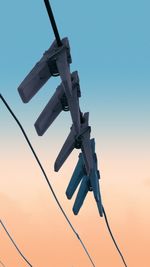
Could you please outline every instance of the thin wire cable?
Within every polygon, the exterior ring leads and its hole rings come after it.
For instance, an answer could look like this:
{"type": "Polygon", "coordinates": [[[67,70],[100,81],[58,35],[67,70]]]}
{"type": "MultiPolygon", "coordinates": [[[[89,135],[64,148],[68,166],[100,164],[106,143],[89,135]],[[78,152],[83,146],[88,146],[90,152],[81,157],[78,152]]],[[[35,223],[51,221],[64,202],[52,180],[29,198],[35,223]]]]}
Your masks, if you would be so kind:
{"type": "MultiPolygon", "coordinates": [[[[62,207],[51,185],[46,174],[42,165],[31,144],[22,126],[17,118],[1,94],[0,97],[7,108],[17,123],[21,130],[32,152],[35,157],[40,168],[45,178],[52,193],[60,209],[68,223],[71,228],[76,236],[79,240],[84,250],[91,262],[94,267],[95,267],[94,263],[87,250],[83,242],[73,226],[70,221],[62,207]]],[[[117,250],[118,251],[125,266],[126,267],[127,267],[127,265],[123,256],[115,240],[109,225],[106,213],[104,207],[103,208],[103,212],[106,224],[111,237],[117,250]]]]}
{"type": "MultiPolygon", "coordinates": [[[[50,0],[44,0],[45,4],[50,20],[55,36],[59,47],[60,46],[61,46],[60,42],[61,42],[59,34],[55,20],[53,14],[49,1],[50,0]]],[[[109,225],[106,214],[103,206],[103,211],[106,224],[112,239],[120,255],[125,266],[127,267],[126,263],[122,254],[114,238],[109,225]]],[[[80,120],[82,124],[83,116],[81,110],[80,111],[80,120]]]]}
{"type": "Polygon", "coordinates": [[[0,223],[5,231],[7,235],[13,244],[20,255],[29,266],[32,267],[31,263],[27,260],[27,259],[22,253],[18,247],[13,239],[6,228],[2,221],[0,219],[0,223]]]}
{"type": "Polygon", "coordinates": [[[1,260],[0,263],[3,267],[5,267],[5,266],[2,262],[1,260]]]}
{"type": "MultiPolygon", "coordinates": [[[[49,1],[50,0],[44,0],[45,4],[50,20],[55,36],[59,47],[60,46],[61,46],[60,42],[61,42],[59,34],[55,20],[53,14],[49,1]]],[[[127,266],[123,256],[113,236],[110,228],[108,222],[107,217],[103,206],[104,219],[105,217],[106,224],[113,241],[122,259],[125,266],[127,266]]],[[[81,110],[80,111],[80,120],[82,124],[83,116],[81,110]]]]}
{"type": "Polygon", "coordinates": [[[123,256],[116,242],[111,230],[109,224],[106,213],[104,207],[103,208],[103,212],[105,220],[107,227],[112,239],[117,250],[125,266],[126,267],[127,267],[127,265],[123,256]]]}
{"type": "Polygon", "coordinates": [[[76,231],[69,219],[60,203],[53,189],[46,173],[32,145],[26,133],[18,119],[15,115],[6,101],[2,95],[0,93],[0,97],[10,113],[11,113],[12,117],[14,118],[25,138],[39,166],[50,189],[56,202],[64,216],[69,225],[76,236],[80,242],[82,247],[83,248],[91,263],[93,267],[96,267],[89,253],[79,235],[76,231]]]}
{"type": "Polygon", "coordinates": [[[59,33],[57,27],[54,17],[49,1],[50,0],[44,0],[44,1],[47,11],[51,24],[51,25],[53,29],[53,30],[57,43],[58,46],[62,46],[62,44],[59,33]]]}

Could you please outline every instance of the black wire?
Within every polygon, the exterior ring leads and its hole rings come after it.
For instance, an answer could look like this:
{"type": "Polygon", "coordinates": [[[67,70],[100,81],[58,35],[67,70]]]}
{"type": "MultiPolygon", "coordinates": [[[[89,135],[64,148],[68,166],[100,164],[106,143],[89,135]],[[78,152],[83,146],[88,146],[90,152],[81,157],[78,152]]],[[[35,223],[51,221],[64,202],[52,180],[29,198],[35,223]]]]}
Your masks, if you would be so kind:
{"type": "Polygon", "coordinates": [[[0,264],[4,267],[7,267],[3,264],[0,260],[0,264]]]}
{"type": "Polygon", "coordinates": [[[40,168],[51,191],[54,197],[56,202],[68,223],[74,233],[80,242],[91,263],[93,266],[94,267],[95,267],[95,265],[89,253],[80,237],[73,226],[65,212],[60,203],[50,183],[47,175],[36,153],[32,146],[32,145],[26,133],[21,124],[11,109],[6,101],[0,93],[0,97],[7,108],[11,114],[13,118],[14,118],[22,132],[31,150],[40,168]]]}
{"type": "MultiPolygon", "coordinates": [[[[44,0],[45,5],[50,19],[51,23],[56,39],[58,46],[61,46],[62,44],[59,34],[55,20],[53,14],[49,1],[50,0],[44,0]]],[[[103,206],[104,219],[105,217],[106,224],[113,241],[120,255],[125,266],[127,267],[126,263],[122,254],[113,236],[110,228],[108,222],[107,217],[103,206]]],[[[80,122],[82,123],[84,122],[83,115],[80,109],[80,122]]]]}
{"type": "Polygon", "coordinates": [[[62,44],[59,33],[57,27],[54,17],[49,1],[50,0],[44,0],[44,1],[47,11],[51,24],[51,25],[53,29],[53,30],[57,43],[58,46],[62,46],[62,44]]]}
{"type": "Polygon", "coordinates": [[[15,247],[16,249],[27,264],[31,267],[33,266],[30,264],[30,263],[22,253],[18,247],[13,239],[7,230],[5,226],[1,220],[0,219],[0,223],[8,236],[11,241],[15,247]]]}
{"type": "MultiPolygon", "coordinates": [[[[71,223],[65,212],[62,207],[50,183],[42,165],[31,144],[22,126],[17,118],[1,94],[0,97],[7,108],[17,123],[21,130],[32,152],[37,161],[38,164],[43,174],[50,189],[60,209],[68,223],[71,228],[76,236],[79,240],[84,250],[92,264],[95,267],[95,266],[92,259],[89,254],[85,246],[80,237],[71,223]]],[[[109,225],[106,213],[104,207],[103,208],[103,212],[106,224],[109,232],[116,248],[120,255],[125,266],[126,267],[127,267],[127,265],[123,256],[115,240],[109,225]]],[[[3,223],[0,220],[1,224],[3,223]]]]}
{"type": "Polygon", "coordinates": [[[107,227],[112,239],[117,250],[118,251],[121,258],[125,266],[126,267],[127,267],[127,265],[123,256],[116,242],[111,230],[109,225],[106,213],[104,207],[103,208],[103,212],[105,220],[107,227]]]}

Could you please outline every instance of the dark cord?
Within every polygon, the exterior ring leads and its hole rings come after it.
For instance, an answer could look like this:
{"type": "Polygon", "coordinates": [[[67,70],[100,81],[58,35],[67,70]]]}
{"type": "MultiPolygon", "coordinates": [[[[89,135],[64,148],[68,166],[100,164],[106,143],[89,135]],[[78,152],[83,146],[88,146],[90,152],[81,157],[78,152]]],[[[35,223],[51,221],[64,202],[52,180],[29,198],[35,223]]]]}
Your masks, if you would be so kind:
{"type": "Polygon", "coordinates": [[[79,240],[82,246],[90,261],[93,267],[95,267],[95,265],[90,255],[85,246],[80,237],[73,226],[65,212],[60,203],[50,183],[47,175],[36,153],[32,146],[32,145],[28,138],[26,133],[21,124],[9,106],[1,94],[0,97],[10,113],[15,120],[22,132],[33,154],[40,168],[51,191],[54,197],[56,202],[68,223],[74,233],[79,240]]]}
{"type": "Polygon", "coordinates": [[[5,266],[2,262],[1,260],[0,263],[3,267],[5,267],[5,266]]]}
{"type": "MultiPolygon", "coordinates": [[[[78,234],[75,230],[75,229],[68,218],[59,201],[52,187],[44,170],[44,169],[41,164],[39,159],[34,150],[23,128],[19,121],[15,115],[12,111],[7,103],[4,98],[3,98],[1,94],[0,97],[7,108],[17,123],[21,130],[32,152],[37,161],[38,164],[43,174],[50,189],[60,209],[68,223],[71,228],[76,236],[79,240],[83,248],[91,262],[94,267],[96,267],[95,266],[92,259],[91,258],[84,244],[78,234]]],[[[115,240],[109,225],[106,213],[104,207],[103,208],[103,212],[106,224],[109,232],[117,250],[119,253],[125,266],[126,267],[127,267],[127,265],[121,252],[115,240]]],[[[2,222],[1,223],[2,225],[2,222]]]]}
{"type": "MultiPolygon", "coordinates": [[[[32,266],[28,260],[27,260],[18,247],[9,233],[6,228],[2,221],[0,219],[0,223],[5,231],[7,235],[15,247],[16,249],[27,264],[31,267],[32,267],[32,266]]],[[[5,267],[4,264],[3,266],[5,267]]]]}
{"type": "Polygon", "coordinates": [[[62,44],[59,33],[57,27],[54,17],[49,1],[50,0],[44,0],[44,1],[47,11],[51,24],[51,25],[53,29],[54,34],[57,42],[57,44],[59,47],[63,45],[62,44]]]}
{"type": "Polygon", "coordinates": [[[118,251],[121,258],[125,266],[126,267],[127,267],[127,265],[123,256],[115,240],[109,225],[106,213],[104,207],[103,208],[103,212],[105,220],[107,227],[112,239],[117,250],[118,251]]]}

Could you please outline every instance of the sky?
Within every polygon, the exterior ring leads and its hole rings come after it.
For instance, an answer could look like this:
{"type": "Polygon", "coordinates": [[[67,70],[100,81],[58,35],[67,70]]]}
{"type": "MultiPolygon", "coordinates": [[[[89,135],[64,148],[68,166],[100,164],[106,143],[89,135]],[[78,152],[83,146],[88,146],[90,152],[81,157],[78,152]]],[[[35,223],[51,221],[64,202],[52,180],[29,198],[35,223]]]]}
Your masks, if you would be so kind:
{"type": "MultiPolygon", "coordinates": [[[[150,18],[149,14],[150,4],[149,0],[105,1],[63,1],[53,0],[51,3],[61,37],[69,37],[72,58],[71,71],[78,70],[80,79],[81,93],[80,105],[83,112],[90,112],[89,122],[92,128],[91,136],[95,138],[98,161],[101,177],[100,183],[103,203],[107,212],[111,227],[129,266],[146,267],[150,265],[149,249],[150,245],[150,215],[149,211],[150,201],[150,119],[150,36],[149,32],[150,18]]],[[[48,49],[53,41],[54,37],[45,8],[42,0],[26,1],[13,0],[15,1],[1,1],[0,8],[0,92],[7,101],[23,125],[47,172],[50,180],[63,206],[86,245],[97,267],[121,267],[122,263],[109,236],[104,220],[100,218],[93,197],[90,193],[78,216],[74,216],[72,212],[73,200],[68,201],[65,196],[65,192],[78,158],[78,150],[73,152],[58,173],[54,173],[53,166],[56,158],[70,130],[71,120],[69,113],[62,113],[48,130],[43,137],[38,137],[34,128],[34,123],[61,81],[59,77],[50,79],[34,98],[27,104],[22,103],[17,90],[18,86],[42,55],[44,51],[48,49]]],[[[57,206],[28,147],[17,126],[1,101],[0,106],[0,160],[1,164],[0,179],[0,216],[24,253],[30,260],[35,267],[87,267],[91,266],[78,241],[73,235],[57,206]]],[[[6,266],[21,267],[26,266],[15,250],[2,228],[0,234],[0,259],[6,266]]]]}

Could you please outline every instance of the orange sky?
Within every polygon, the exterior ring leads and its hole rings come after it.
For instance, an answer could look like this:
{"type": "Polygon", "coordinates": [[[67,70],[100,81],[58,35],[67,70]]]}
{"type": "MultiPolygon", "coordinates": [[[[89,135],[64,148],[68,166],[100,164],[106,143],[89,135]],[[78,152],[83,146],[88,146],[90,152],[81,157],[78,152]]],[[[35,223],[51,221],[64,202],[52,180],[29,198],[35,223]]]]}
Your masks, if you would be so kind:
{"type": "MultiPolygon", "coordinates": [[[[15,127],[13,121],[8,117],[7,130],[10,126],[11,131],[5,135],[5,127],[2,127],[1,150],[1,160],[2,164],[0,184],[0,202],[1,218],[25,255],[33,265],[35,267],[90,267],[91,265],[77,239],[72,232],[58,208],[31,153],[17,127],[15,127]]],[[[149,160],[150,156],[149,151],[149,145],[145,143],[144,138],[142,144],[136,145],[140,141],[135,139],[123,141],[118,138],[111,140],[101,140],[97,145],[97,153],[100,164],[102,177],[101,182],[102,199],[108,216],[111,227],[118,243],[125,257],[129,267],[150,267],[150,261],[149,249],[150,245],[150,230],[149,232],[150,218],[149,208],[150,200],[150,181],[149,160]]],[[[53,173],[53,163],[58,152],[54,150],[55,144],[49,143],[49,150],[47,140],[40,139],[37,145],[32,135],[31,139],[35,148],[40,156],[52,184],[61,202],[77,231],[85,243],[97,267],[119,267],[123,266],[120,258],[111,240],[105,225],[104,219],[100,218],[93,198],[92,194],[89,195],[78,216],[74,216],[71,210],[74,201],[68,201],[65,196],[65,191],[77,159],[78,151],[74,152],[67,161],[59,173],[53,173]]],[[[8,267],[24,267],[26,265],[20,257],[6,235],[1,227],[0,234],[0,260],[8,267]]]]}

